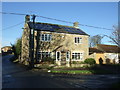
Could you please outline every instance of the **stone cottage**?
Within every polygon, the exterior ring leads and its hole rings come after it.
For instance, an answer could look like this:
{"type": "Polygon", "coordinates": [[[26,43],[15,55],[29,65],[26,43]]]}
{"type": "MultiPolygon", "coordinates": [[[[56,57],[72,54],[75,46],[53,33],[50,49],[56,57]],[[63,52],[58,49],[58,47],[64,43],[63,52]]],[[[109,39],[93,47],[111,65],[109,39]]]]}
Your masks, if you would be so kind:
{"type": "Polygon", "coordinates": [[[29,16],[26,16],[26,24],[25,22],[22,38],[22,49],[21,58],[21,62],[25,63],[29,62],[30,58],[30,36],[30,30],[33,30],[33,26],[35,31],[34,34],[34,57],[35,61],[40,62],[43,58],[48,57],[50,57],[54,59],[55,61],[60,63],[74,61],[84,61],[88,56],[89,48],[88,43],[89,35],[87,34],[78,27],[78,22],[76,22],[72,25],[74,26],[68,26],[55,24],[47,23],[35,22],[34,26],[33,24],[34,23],[30,21],[29,16]]]}

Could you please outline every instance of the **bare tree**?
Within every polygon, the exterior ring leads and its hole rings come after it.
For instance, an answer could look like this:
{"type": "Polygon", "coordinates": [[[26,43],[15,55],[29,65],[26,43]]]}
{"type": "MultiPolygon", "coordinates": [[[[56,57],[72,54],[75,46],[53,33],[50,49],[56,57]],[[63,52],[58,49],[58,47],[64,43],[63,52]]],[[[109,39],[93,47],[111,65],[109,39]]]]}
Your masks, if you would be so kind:
{"type": "Polygon", "coordinates": [[[103,37],[100,35],[96,35],[91,37],[90,38],[90,43],[89,43],[91,48],[92,47],[93,47],[97,45],[97,44],[101,44],[101,41],[103,37]]]}
{"type": "Polygon", "coordinates": [[[110,42],[115,44],[120,47],[120,28],[116,27],[118,26],[114,26],[113,25],[114,29],[111,34],[110,36],[106,35],[103,35],[111,39],[111,41],[110,42]]]}

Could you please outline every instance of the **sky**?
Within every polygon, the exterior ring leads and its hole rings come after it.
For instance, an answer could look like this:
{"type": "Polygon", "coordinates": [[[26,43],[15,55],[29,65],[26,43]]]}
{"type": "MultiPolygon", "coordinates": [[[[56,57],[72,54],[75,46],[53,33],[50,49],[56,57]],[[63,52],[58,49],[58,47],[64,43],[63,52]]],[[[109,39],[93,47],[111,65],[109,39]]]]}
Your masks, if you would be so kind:
{"type": "MultiPolygon", "coordinates": [[[[117,25],[118,23],[118,3],[116,2],[3,2],[2,5],[2,12],[8,12],[28,14],[33,14],[48,17],[63,20],[71,22],[79,22],[79,24],[91,25],[92,26],[101,27],[111,29],[113,29],[113,25],[117,25]]],[[[3,14],[2,17],[2,46],[6,46],[10,45],[10,43],[14,44],[16,41],[18,37],[19,39],[22,35],[24,24],[25,16],[23,15],[17,15],[3,14]],[[21,24],[13,27],[10,27],[17,24],[19,24],[20,23],[21,24]]],[[[78,27],[91,36],[97,35],[98,34],[102,34],[111,35],[112,30],[99,29],[79,25],[81,26],[78,27]]],[[[40,17],[36,17],[36,21],[39,22],[49,23],[58,24],[62,25],[73,26],[72,24],[60,22],[42,18],[40,17]]],[[[108,41],[111,41],[107,38],[103,38],[102,43],[105,44],[112,44],[108,41]]]]}

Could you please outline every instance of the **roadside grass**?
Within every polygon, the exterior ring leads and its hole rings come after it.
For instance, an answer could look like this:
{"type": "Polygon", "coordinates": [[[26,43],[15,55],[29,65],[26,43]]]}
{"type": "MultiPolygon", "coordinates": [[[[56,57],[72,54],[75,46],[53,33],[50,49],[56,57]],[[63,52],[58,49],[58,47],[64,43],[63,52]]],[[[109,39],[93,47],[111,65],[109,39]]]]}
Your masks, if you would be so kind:
{"type": "Polygon", "coordinates": [[[109,74],[112,73],[105,70],[51,70],[51,73],[58,73],[71,74],[109,74]]]}
{"type": "Polygon", "coordinates": [[[50,71],[53,73],[59,73],[72,74],[92,74],[91,71],[87,70],[60,70],[62,71],[55,70],[50,71]]]}
{"type": "Polygon", "coordinates": [[[67,68],[63,67],[62,68],[58,68],[54,69],[56,68],[51,69],[51,73],[59,73],[72,74],[119,74],[120,72],[119,73],[120,65],[91,65],[90,67],[86,66],[87,67],[73,67],[75,68],[71,67],[67,68]]]}

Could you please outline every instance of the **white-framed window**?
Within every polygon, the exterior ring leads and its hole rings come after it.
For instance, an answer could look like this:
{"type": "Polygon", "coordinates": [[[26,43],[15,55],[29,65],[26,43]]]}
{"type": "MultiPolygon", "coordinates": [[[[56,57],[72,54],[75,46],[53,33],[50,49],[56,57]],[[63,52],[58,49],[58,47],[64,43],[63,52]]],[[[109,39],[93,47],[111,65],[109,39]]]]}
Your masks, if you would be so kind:
{"type": "Polygon", "coordinates": [[[51,41],[52,35],[50,34],[42,34],[41,37],[41,41],[51,41]]]}
{"type": "Polygon", "coordinates": [[[51,52],[39,52],[38,55],[38,59],[40,60],[42,58],[47,57],[51,57],[51,52]]]}
{"type": "Polygon", "coordinates": [[[77,43],[81,44],[82,42],[82,38],[80,37],[75,37],[75,43],[77,43]]]}
{"type": "Polygon", "coordinates": [[[83,58],[83,53],[72,53],[72,60],[82,60],[83,58]]]}

